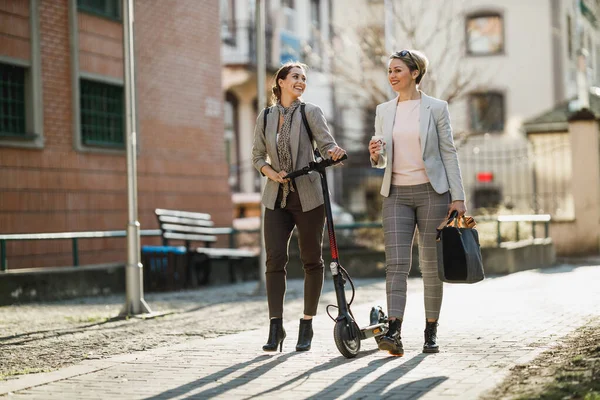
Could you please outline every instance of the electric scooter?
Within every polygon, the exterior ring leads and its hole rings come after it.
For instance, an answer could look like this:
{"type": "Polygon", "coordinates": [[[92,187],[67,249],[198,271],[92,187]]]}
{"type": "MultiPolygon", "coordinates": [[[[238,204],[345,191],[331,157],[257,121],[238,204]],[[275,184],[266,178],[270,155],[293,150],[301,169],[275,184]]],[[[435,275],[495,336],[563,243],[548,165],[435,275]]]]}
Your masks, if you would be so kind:
{"type": "Polygon", "coordinates": [[[373,338],[377,341],[388,331],[387,317],[380,307],[372,307],[370,315],[370,326],[359,328],[351,311],[350,306],[354,300],[355,290],[353,282],[348,273],[339,263],[339,257],[333,222],[329,192],[325,173],[327,168],[348,158],[346,154],[340,159],[335,161],[318,157],[307,166],[299,170],[289,173],[285,178],[293,179],[314,171],[320,175],[322,187],[331,254],[330,268],[336,294],[337,306],[331,304],[327,308],[327,313],[335,323],[334,330],[334,341],[341,354],[347,358],[353,358],[359,353],[361,340],[373,338]],[[348,281],[352,289],[352,294],[350,301],[346,301],[345,286],[348,281]],[[338,316],[334,319],[329,312],[330,307],[338,308],[338,316]]]}

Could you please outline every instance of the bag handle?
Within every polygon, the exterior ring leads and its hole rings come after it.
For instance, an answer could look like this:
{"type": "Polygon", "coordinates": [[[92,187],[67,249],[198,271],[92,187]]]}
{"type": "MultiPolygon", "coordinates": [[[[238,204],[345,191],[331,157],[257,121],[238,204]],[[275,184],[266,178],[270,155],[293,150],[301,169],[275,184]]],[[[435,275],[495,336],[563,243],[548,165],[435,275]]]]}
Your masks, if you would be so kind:
{"type": "Polygon", "coordinates": [[[458,227],[458,213],[455,209],[450,215],[448,221],[444,220],[436,229],[440,231],[445,227],[450,225],[454,222],[455,223],[455,227],[458,227]]]}
{"type": "Polygon", "coordinates": [[[308,121],[305,110],[306,103],[302,102],[300,105],[300,109],[304,125],[309,136],[310,141],[312,146],[313,146],[313,150],[315,158],[316,159],[322,158],[322,157],[318,148],[314,140],[312,131],[308,122],[308,121]]]}
{"type": "Polygon", "coordinates": [[[474,218],[470,216],[464,216],[458,217],[458,213],[455,209],[450,215],[448,219],[443,221],[436,229],[438,232],[437,237],[438,241],[442,230],[446,227],[448,227],[474,229],[476,228],[476,222],[474,218]]]}
{"type": "Polygon", "coordinates": [[[263,131],[263,135],[266,136],[266,129],[267,121],[267,117],[270,111],[270,107],[266,107],[264,110],[263,116],[264,118],[263,131]]]}

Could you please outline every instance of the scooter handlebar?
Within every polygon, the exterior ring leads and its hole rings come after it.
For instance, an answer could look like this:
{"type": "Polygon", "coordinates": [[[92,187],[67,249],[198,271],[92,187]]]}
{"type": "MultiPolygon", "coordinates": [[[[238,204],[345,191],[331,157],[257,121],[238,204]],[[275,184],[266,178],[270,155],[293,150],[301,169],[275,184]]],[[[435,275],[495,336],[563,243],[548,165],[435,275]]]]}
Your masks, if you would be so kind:
{"type": "Polygon", "coordinates": [[[288,174],[283,178],[286,179],[293,179],[298,177],[304,175],[308,174],[311,170],[309,166],[307,166],[300,170],[294,171],[288,174]]]}
{"type": "Polygon", "coordinates": [[[319,162],[310,162],[309,165],[299,170],[291,172],[284,177],[284,179],[293,179],[303,175],[305,175],[312,171],[321,169],[323,170],[328,167],[335,165],[347,159],[349,157],[345,153],[341,158],[335,161],[331,159],[324,159],[319,162]]]}

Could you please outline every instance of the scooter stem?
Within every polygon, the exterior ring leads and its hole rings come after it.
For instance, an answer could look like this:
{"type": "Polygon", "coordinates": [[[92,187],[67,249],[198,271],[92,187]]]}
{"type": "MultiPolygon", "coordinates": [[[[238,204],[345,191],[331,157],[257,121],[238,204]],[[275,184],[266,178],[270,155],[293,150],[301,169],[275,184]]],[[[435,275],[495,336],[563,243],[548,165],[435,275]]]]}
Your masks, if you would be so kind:
{"type": "Polygon", "coordinates": [[[331,256],[332,259],[330,264],[338,306],[338,320],[345,317],[351,323],[354,319],[350,315],[344,288],[345,282],[344,274],[340,267],[338,250],[333,221],[330,198],[327,181],[325,174],[325,170],[317,170],[321,178],[322,187],[327,225],[330,246],[331,256]]]}
{"type": "Polygon", "coordinates": [[[326,217],[326,221],[327,225],[332,261],[338,263],[339,259],[337,243],[334,229],[334,225],[332,215],[331,204],[327,181],[325,174],[325,170],[319,170],[318,172],[321,178],[322,187],[326,217]]]}

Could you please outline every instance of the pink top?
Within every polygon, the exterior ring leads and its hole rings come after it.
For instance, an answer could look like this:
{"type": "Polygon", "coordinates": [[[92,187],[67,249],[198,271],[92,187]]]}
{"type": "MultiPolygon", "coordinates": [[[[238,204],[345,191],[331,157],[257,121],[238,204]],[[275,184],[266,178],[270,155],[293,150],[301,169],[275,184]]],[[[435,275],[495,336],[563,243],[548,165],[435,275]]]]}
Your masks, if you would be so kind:
{"type": "Polygon", "coordinates": [[[419,129],[420,106],[421,102],[420,100],[410,100],[398,102],[393,129],[393,154],[392,177],[392,185],[402,186],[423,184],[429,182],[424,165],[420,140],[419,129]]]}

